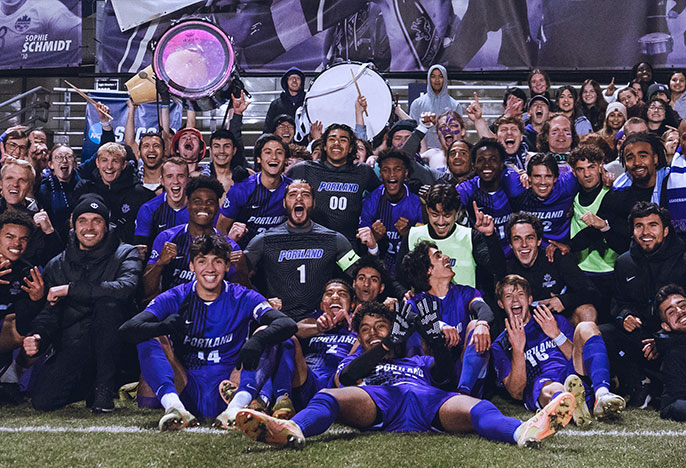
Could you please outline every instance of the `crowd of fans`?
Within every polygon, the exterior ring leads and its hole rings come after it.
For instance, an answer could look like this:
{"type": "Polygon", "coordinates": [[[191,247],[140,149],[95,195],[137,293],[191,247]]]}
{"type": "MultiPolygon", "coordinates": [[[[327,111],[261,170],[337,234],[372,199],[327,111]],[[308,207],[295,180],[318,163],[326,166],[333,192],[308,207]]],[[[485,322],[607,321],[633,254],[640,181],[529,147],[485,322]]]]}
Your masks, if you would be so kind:
{"type": "Polygon", "coordinates": [[[297,142],[294,116],[304,97],[304,74],[293,68],[282,76],[283,93],[271,104],[262,135],[254,146],[254,164],[248,166],[242,140],[242,115],[249,105],[244,96],[233,101],[230,122],[204,141],[190,114],[187,126],[173,133],[163,115],[161,131],[134,138],[135,104],[130,104],[124,145],[116,143],[104,104],[97,105],[104,132],[97,155],[78,164],[70,146],[51,143],[45,130],[14,127],[2,134],[0,168],[0,306],[2,310],[0,396],[9,403],[29,397],[35,409],[47,412],[84,399],[94,412],[112,412],[115,394],[135,395],[140,407],[164,407],[160,430],[188,427],[208,418],[224,429],[234,424],[253,438],[278,445],[301,446],[305,438],[325,431],[336,419],[358,428],[380,427],[390,431],[473,431],[491,440],[531,445],[573,419],[578,426],[622,411],[627,406],[660,408],[662,417],[686,421],[686,162],[686,75],[674,71],[667,85],[654,82],[650,64],[640,63],[627,86],[601,88],[596,80],[553,88],[544,70],[531,71],[528,96],[521,88],[508,88],[503,98],[504,115],[486,122],[477,93],[465,110],[447,93],[448,72],[441,65],[429,68],[426,93],[406,110],[396,107],[392,123],[379,135],[365,134],[366,97],[342,105],[355,106],[356,125],[314,123],[304,139],[297,142]],[[543,410],[524,423],[502,415],[488,399],[496,393],[521,401],[530,410],[543,410]],[[479,141],[466,140],[466,121],[475,127],[479,141]]]}

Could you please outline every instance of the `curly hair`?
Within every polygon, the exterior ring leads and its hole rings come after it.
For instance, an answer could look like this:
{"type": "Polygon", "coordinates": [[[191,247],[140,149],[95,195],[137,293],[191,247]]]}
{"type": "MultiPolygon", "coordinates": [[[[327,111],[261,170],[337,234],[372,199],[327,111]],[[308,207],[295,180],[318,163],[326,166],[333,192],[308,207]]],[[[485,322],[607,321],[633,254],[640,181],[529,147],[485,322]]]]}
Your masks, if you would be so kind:
{"type": "Polygon", "coordinates": [[[366,302],[361,305],[352,318],[352,327],[355,332],[358,332],[361,323],[364,317],[369,316],[376,316],[388,320],[390,326],[393,324],[395,317],[395,312],[378,302],[373,301],[371,302],[366,302]]]}
{"type": "Polygon", "coordinates": [[[414,249],[406,254],[401,263],[401,274],[407,284],[411,286],[416,294],[427,291],[431,289],[429,281],[429,270],[431,265],[430,248],[438,249],[436,243],[429,241],[422,241],[414,247],[414,249]]]}

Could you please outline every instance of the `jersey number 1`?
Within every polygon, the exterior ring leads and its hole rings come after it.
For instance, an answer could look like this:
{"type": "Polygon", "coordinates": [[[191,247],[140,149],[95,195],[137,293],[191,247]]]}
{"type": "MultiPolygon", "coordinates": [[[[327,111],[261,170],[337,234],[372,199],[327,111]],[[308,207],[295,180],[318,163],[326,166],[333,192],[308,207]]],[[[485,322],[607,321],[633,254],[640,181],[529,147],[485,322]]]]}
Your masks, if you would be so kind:
{"type": "Polygon", "coordinates": [[[305,264],[303,264],[297,268],[297,270],[300,274],[299,276],[301,285],[306,283],[306,281],[305,264]]]}

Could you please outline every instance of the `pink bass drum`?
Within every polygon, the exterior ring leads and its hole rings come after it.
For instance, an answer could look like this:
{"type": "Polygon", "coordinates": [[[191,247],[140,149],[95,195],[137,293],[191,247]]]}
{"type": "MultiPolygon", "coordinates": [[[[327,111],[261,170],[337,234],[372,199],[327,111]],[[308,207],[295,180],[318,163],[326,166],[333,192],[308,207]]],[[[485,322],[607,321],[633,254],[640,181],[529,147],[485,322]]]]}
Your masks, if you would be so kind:
{"type": "Polygon", "coordinates": [[[229,100],[234,68],[234,53],[230,40],[220,28],[209,22],[201,20],[187,20],[174,25],[164,33],[157,43],[153,57],[153,68],[156,76],[167,84],[171,94],[181,99],[186,107],[201,111],[217,108],[229,100]]]}

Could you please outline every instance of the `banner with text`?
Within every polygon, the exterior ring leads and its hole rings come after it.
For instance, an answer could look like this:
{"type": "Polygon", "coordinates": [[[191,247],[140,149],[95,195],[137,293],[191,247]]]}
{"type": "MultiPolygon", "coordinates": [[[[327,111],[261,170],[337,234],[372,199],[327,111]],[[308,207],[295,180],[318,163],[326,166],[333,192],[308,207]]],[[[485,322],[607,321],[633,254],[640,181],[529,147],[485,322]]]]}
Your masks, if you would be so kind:
{"type": "MultiPolygon", "coordinates": [[[[97,101],[101,102],[109,107],[110,114],[114,119],[110,124],[113,128],[116,143],[124,144],[124,136],[128,110],[126,103],[129,94],[123,93],[119,95],[110,93],[104,94],[90,93],[91,97],[97,101]]],[[[102,133],[102,126],[95,107],[88,103],[86,111],[86,123],[83,140],[81,161],[85,162],[92,158],[98,150],[102,133]]],[[[157,104],[151,103],[138,106],[136,110],[135,131],[136,142],[140,139],[140,135],[149,131],[158,131],[157,104]]],[[[182,106],[173,101],[170,110],[170,127],[175,131],[181,127],[182,121],[182,106]]]]}
{"type": "Polygon", "coordinates": [[[626,69],[645,59],[657,67],[686,67],[686,12],[686,1],[604,0],[377,0],[259,0],[188,2],[189,6],[122,32],[111,2],[121,0],[109,0],[105,7],[99,37],[103,38],[98,54],[100,72],[135,73],[151,63],[151,46],[177,19],[190,16],[206,18],[216,23],[232,38],[239,66],[250,72],[280,72],[294,65],[312,73],[340,61],[374,62],[380,71],[424,71],[433,63],[442,63],[450,70],[490,70],[542,68],[555,69],[626,69]]]}
{"type": "Polygon", "coordinates": [[[39,68],[75,66],[81,64],[81,45],[82,41],[81,20],[81,0],[21,0],[13,2],[0,2],[0,69],[39,68]]]}

